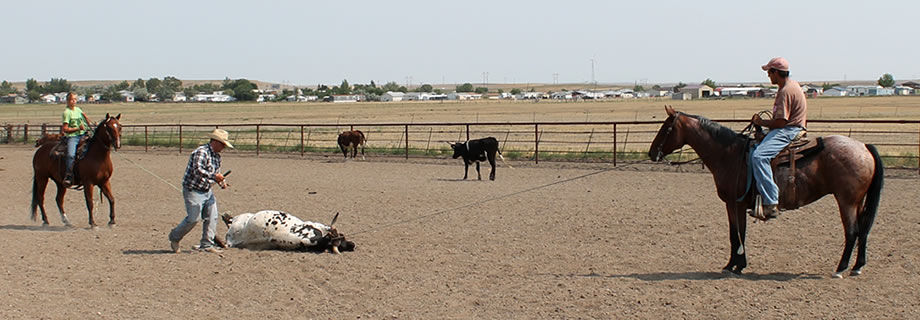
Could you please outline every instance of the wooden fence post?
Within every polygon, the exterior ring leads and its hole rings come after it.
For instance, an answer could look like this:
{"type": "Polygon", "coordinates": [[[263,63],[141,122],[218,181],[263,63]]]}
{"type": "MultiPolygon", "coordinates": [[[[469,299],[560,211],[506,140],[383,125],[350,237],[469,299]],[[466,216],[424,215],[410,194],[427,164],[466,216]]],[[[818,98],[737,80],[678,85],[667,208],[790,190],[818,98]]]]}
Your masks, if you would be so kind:
{"type": "Polygon", "coordinates": [[[10,124],[9,123],[6,127],[7,135],[7,142],[8,144],[12,144],[13,142],[13,126],[10,124]]]}
{"type": "Polygon", "coordinates": [[[179,154],[182,154],[183,135],[183,126],[180,124],[178,129],[179,133],[179,154]]]}
{"type": "Polygon", "coordinates": [[[28,138],[28,129],[29,125],[27,123],[23,125],[23,144],[27,144],[29,139],[28,138]]]}
{"type": "Polygon", "coordinates": [[[145,152],[148,152],[148,127],[146,124],[144,127],[144,135],[145,141],[144,145],[145,149],[145,152]]]}
{"type": "Polygon", "coordinates": [[[300,147],[301,145],[300,152],[302,158],[304,155],[304,151],[305,147],[304,142],[304,127],[302,124],[300,127],[300,147]]]}
{"type": "Polygon", "coordinates": [[[46,123],[42,123],[41,130],[41,136],[42,136],[46,135],[47,131],[47,125],[46,123]]]}
{"type": "Polygon", "coordinates": [[[405,125],[405,158],[408,159],[409,155],[409,144],[408,129],[408,125],[405,125]]]}
{"type": "Polygon", "coordinates": [[[256,151],[258,157],[260,154],[260,131],[261,125],[256,125],[256,148],[257,146],[256,151]]]}
{"type": "Polygon", "coordinates": [[[617,164],[617,125],[615,122],[613,125],[613,164],[615,168],[617,164]]]}
{"type": "Polygon", "coordinates": [[[466,126],[466,140],[469,141],[470,139],[470,126],[468,123],[466,126]]]}
{"type": "Polygon", "coordinates": [[[540,163],[539,162],[539,137],[538,128],[539,124],[534,124],[535,141],[535,145],[534,158],[536,164],[540,163]]]}

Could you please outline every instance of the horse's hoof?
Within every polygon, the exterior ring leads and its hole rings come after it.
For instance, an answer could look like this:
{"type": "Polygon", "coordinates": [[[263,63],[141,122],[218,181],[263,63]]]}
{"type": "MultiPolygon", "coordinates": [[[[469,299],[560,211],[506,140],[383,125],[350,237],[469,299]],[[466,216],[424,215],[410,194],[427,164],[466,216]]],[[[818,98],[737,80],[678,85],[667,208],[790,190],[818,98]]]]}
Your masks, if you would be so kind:
{"type": "Polygon", "coordinates": [[[861,275],[862,271],[860,270],[852,270],[850,273],[851,276],[857,276],[861,275]]]}
{"type": "Polygon", "coordinates": [[[731,269],[732,268],[725,268],[721,270],[721,273],[725,274],[729,274],[733,273],[731,269]]]}
{"type": "Polygon", "coordinates": [[[832,278],[838,279],[842,279],[843,277],[843,273],[842,271],[840,272],[835,272],[832,276],[832,278]]]}
{"type": "Polygon", "coordinates": [[[50,226],[49,223],[42,223],[42,227],[45,228],[49,227],[50,226]]]}

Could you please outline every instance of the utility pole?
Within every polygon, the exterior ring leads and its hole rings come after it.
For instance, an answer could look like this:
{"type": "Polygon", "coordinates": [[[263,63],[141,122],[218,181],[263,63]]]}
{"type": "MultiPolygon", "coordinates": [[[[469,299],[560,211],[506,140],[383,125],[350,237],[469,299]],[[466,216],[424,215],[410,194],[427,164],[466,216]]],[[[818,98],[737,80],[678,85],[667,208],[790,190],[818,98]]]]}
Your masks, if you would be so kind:
{"type": "Polygon", "coordinates": [[[590,59],[591,63],[591,80],[594,86],[594,90],[596,93],[596,89],[597,83],[595,79],[595,74],[594,70],[595,64],[595,59],[593,58],[590,59]]]}

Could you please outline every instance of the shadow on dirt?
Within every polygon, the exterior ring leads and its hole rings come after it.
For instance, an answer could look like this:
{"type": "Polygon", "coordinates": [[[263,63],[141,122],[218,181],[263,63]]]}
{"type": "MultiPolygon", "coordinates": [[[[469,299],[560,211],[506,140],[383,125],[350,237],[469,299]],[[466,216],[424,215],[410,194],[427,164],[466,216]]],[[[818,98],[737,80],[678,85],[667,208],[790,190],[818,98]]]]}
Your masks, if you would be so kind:
{"type": "Polygon", "coordinates": [[[716,272],[660,272],[658,273],[638,273],[618,275],[604,275],[595,273],[562,275],[554,274],[543,274],[559,277],[582,278],[609,278],[613,279],[620,278],[631,278],[646,281],[688,280],[708,280],[731,279],[736,279],[756,281],[779,281],[802,280],[812,280],[825,279],[825,277],[813,274],[770,273],[764,274],[748,273],[740,274],[716,272]]]}
{"type": "Polygon", "coordinates": [[[77,229],[73,227],[61,226],[52,226],[30,225],[0,225],[0,230],[10,230],[33,231],[61,232],[68,231],[72,231],[77,229]]]}
{"type": "Polygon", "coordinates": [[[125,250],[124,249],[123,254],[128,255],[143,255],[164,254],[177,254],[170,250],[125,250]]]}

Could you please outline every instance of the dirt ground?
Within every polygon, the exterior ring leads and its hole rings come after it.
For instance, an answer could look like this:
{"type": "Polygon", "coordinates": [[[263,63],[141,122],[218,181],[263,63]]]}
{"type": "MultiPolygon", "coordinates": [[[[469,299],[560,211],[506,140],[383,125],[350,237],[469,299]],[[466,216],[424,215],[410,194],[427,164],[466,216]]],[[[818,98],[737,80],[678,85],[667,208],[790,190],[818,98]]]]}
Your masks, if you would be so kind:
{"type": "Polygon", "coordinates": [[[357,243],[357,250],[340,255],[230,249],[218,255],[189,251],[199,238],[200,225],[182,241],[183,253],[170,254],[167,233],[184,217],[178,186],[188,155],[122,150],[113,157],[116,169],[112,182],[116,197],[117,227],[106,227],[107,204],[95,212],[100,228],[89,230],[82,194],[69,190],[64,206],[76,228],[63,228],[53,201],[53,185],[45,196],[51,227],[28,220],[32,147],[0,146],[0,269],[0,318],[199,319],[279,319],[634,318],[780,318],[920,318],[920,218],[919,179],[916,172],[891,170],[869,244],[869,260],[862,276],[830,279],[843,248],[843,233],[834,201],[829,197],[768,223],[749,224],[747,247],[749,266],[741,276],[719,273],[729,257],[728,227],[723,204],[716,197],[711,176],[704,171],[677,172],[661,165],[611,167],[605,164],[516,163],[513,170],[500,164],[496,181],[462,181],[462,162],[450,159],[408,160],[389,158],[342,162],[338,157],[261,156],[231,151],[224,154],[224,168],[233,170],[230,189],[216,191],[220,211],[236,214],[267,209],[284,210],[306,220],[328,222],[336,212],[342,213],[336,226],[357,243]]]}

